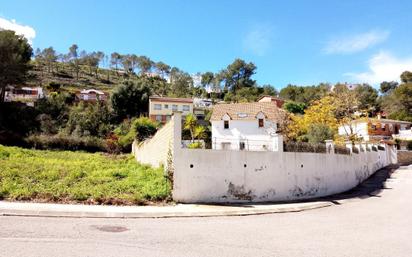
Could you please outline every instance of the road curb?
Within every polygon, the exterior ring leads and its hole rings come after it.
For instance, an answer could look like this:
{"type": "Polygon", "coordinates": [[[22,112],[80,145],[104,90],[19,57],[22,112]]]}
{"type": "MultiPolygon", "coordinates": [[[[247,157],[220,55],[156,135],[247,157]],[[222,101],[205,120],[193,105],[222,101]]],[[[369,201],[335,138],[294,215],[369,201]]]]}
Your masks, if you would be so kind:
{"type": "Polygon", "coordinates": [[[151,211],[145,211],[141,209],[146,207],[130,207],[130,210],[126,211],[116,210],[116,208],[123,208],[121,207],[106,206],[104,207],[100,206],[99,209],[103,209],[107,207],[108,211],[93,211],[93,206],[86,206],[87,209],[91,209],[91,211],[75,211],[53,210],[54,204],[47,206],[47,204],[25,203],[0,202],[0,216],[15,216],[38,217],[50,217],[73,218],[173,218],[196,217],[240,216],[258,215],[280,213],[298,212],[328,207],[334,205],[332,202],[326,201],[321,202],[316,202],[288,204],[256,205],[243,207],[235,206],[222,206],[200,205],[194,205],[191,209],[190,205],[179,205],[183,208],[175,207],[157,207],[160,208],[168,208],[167,210],[151,211]],[[18,208],[11,208],[13,205],[18,206],[18,208]],[[133,212],[133,208],[137,209],[133,212]],[[7,208],[8,205],[12,206],[7,208]]]}

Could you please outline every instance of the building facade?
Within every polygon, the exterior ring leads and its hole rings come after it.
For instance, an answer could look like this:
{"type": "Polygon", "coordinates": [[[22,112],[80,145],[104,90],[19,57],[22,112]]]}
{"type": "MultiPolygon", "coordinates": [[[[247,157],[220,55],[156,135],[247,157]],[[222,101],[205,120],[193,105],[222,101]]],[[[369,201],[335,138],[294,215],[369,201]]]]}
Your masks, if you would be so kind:
{"type": "Polygon", "coordinates": [[[44,93],[42,88],[40,87],[19,87],[8,86],[6,89],[5,96],[5,100],[6,102],[17,101],[23,102],[30,106],[34,106],[34,102],[38,100],[39,99],[44,97],[44,93]]]}
{"type": "Polygon", "coordinates": [[[106,101],[108,97],[107,94],[102,91],[94,89],[87,89],[83,90],[76,92],[76,100],[81,101],[91,102],[102,101],[106,101]]]}
{"type": "Polygon", "coordinates": [[[258,102],[254,103],[217,104],[213,108],[213,112],[211,117],[212,133],[212,149],[221,150],[238,150],[261,151],[274,151],[277,147],[279,127],[284,120],[285,115],[285,111],[281,109],[273,102],[258,102]]]}
{"type": "Polygon", "coordinates": [[[366,141],[376,141],[389,139],[396,138],[398,135],[406,133],[405,131],[411,130],[411,122],[401,121],[388,119],[374,118],[366,118],[362,119],[356,120],[349,125],[339,126],[339,135],[348,136],[352,134],[356,135],[366,141]]]}
{"type": "Polygon", "coordinates": [[[182,98],[160,97],[149,97],[149,116],[153,121],[157,121],[163,123],[165,123],[170,120],[171,116],[172,116],[173,112],[177,111],[182,112],[182,116],[185,116],[189,114],[193,113],[193,100],[189,98],[182,98]]]}
{"type": "Polygon", "coordinates": [[[262,96],[259,100],[258,98],[258,102],[272,102],[276,104],[278,106],[276,107],[282,108],[283,104],[284,104],[284,100],[280,98],[272,96],[262,96]]]}

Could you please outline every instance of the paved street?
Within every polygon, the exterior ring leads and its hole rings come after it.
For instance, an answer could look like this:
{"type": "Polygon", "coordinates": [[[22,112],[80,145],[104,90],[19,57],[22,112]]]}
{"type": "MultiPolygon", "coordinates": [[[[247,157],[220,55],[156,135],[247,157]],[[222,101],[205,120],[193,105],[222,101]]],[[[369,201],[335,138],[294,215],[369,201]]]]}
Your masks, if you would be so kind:
{"type": "Polygon", "coordinates": [[[346,256],[350,257],[373,256],[381,256],[412,257],[412,168],[398,170],[385,183],[385,188],[379,195],[349,201],[329,207],[301,212],[234,217],[182,218],[150,219],[97,219],[18,217],[0,217],[0,256],[39,256],[43,257],[48,256],[114,256],[118,257],[135,256],[291,256],[346,256]]]}

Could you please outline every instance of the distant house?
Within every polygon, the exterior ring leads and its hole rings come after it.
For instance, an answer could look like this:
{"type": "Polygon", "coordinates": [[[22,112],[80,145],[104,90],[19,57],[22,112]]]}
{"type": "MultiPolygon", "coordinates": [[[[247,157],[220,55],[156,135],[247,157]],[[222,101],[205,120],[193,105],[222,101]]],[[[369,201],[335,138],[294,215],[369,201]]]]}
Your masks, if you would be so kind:
{"type": "Polygon", "coordinates": [[[271,102],[276,103],[276,105],[280,108],[282,107],[285,101],[282,99],[277,97],[271,96],[265,95],[267,96],[263,96],[257,100],[259,101],[257,102],[271,102]]]}
{"type": "Polygon", "coordinates": [[[43,89],[40,87],[18,87],[8,86],[7,88],[6,86],[5,99],[6,102],[17,101],[25,102],[28,106],[33,106],[35,101],[39,99],[44,97],[43,89]]]}
{"type": "Polygon", "coordinates": [[[79,91],[76,94],[76,99],[79,101],[94,102],[99,100],[100,101],[106,101],[108,97],[107,93],[104,92],[99,90],[93,89],[87,89],[79,91]]]}
{"type": "Polygon", "coordinates": [[[280,125],[284,122],[285,111],[277,106],[277,102],[268,101],[266,102],[243,103],[227,104],[218,104],[214,106],[211,118],[212,132],[212,148],[220,150],[242,150],[261,151],[272,150],[280,125]]]}
{"type": "Polygon", "coordinates": [[[379,117],[377,118],[363,118],[354,121],[350,124],[340,126],[338,131],[339,135],[345,136],[349,135],[354,134],[366,141],[377,141],[395,138],[401,133],[403,134],[411,128],[411,122],[395,120],[387,119],[383,119],[379,117]]]}
{"type": "Polygon", "coordinates": [[[163,97],[159,97],[155,96],[149,98],[149,116],[152,120],[160,122],[165,123],[170,120],[171,116],[174,111],[178,111],[182,112],[182,117],[194,112],[193,111],[194,106],[193,104],[193,100],[189,98],[179,98],[163,97]]]}

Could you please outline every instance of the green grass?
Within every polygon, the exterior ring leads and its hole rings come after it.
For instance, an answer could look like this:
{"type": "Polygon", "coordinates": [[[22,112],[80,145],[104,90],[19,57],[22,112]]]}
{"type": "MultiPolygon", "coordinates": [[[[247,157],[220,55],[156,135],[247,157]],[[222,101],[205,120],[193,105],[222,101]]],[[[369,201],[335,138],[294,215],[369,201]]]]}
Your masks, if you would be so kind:
{"type": "Polygon", "coordinates": [[[164,201],[169,199],[171,194],[170,184],[165,177],[162,168],[154,169],[145,165],[138,164],[131,155],[110,156],[99,153],[92,154],[80,152],[62,151],[52,151],[32,150],[15,147],[8,147],[0,145],[0,199],[45,202],[78,202],[90,204],[145,204],[155,201],[164,201]]]}

